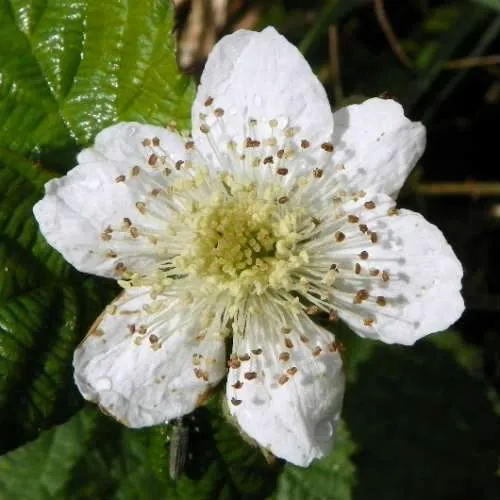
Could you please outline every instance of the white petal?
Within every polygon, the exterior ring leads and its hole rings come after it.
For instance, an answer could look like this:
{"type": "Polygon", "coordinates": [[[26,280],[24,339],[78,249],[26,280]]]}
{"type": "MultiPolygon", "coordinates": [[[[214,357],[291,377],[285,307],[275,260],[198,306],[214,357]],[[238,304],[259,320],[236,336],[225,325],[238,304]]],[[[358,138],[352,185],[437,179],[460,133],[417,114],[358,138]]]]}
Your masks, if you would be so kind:
{"type": "Polygon", "coordinates": [[[271,310],[271,305],[262,305],[249,317],[244,337],[234,336],[233,354],[228,375],[227,394],[229,410],[244,432],[275,455],[299,466],[308,466],[313,459],[323,457],[330,452],[341,410],[344,387],[344,378],[341,359],[331,334],[313,323],[305,314],[295,317],[285,311],[274,312],[269,316],[262,316],[271,310]],[[291,332],[283,333],[282,328],[289,328],[291,332]]]}
{"type": "Polygon", "coordinates": [[[155,425],[191,412],[209,396],[212,389],[225,374],[225,344],[216,323],[204,332],[199,320],[207,312],[198,307],[187,307],[174,298],[168,301],[164,309],[155,313],[145,311],[144,307],[152,302],[147,288],[132,289],[120,295],[95,323],[84,341],[77,349],[74,356],[75,381],[84,398],[99,404],[102,409],[127,426],[140,427],[155,425]]]}
{"type": "Polygon", "coordinates": [[[425,127],[419,122],[412,122],[405,117],[401,105],[392,100],[372,98],[359,105],[351,105],[340,109],[334,113],[335,128],[333,141],[335,146],[334,163],[345,165],[345,187],[356,191],[368,188],[391,195],[398,192],[425,149],[425,127]]]}
{"type": "Polygon", "coordinates": [[[439,229],[425,220],[421,215],[407,210],[400,210],[398,215],[387,215],[393,203],[387,195],[377,195],[360,199],[357,203],[346,207],[347,213],[340,230],[347,236],[341,243],[332,244],[326,260],[337,265],[338,270],[332,291],[334,308],[340,317],[346,321],[354,331],[363,336],[378,339],[388,343],[412,344],[420,338],[434,332],[444,330],[459,318],[464,308],[461,291],[462,267],[452,249],[439,229]],[[359,217],[359,221],[349,222],[348,215],[359,217]]]}
{"type": "Polygon", "coordinates": [[[258,138],[263,141],[273,135],[282,148],[293,130],[297,140],[307,139],[316,150],[323,142],[330,141],[333,128],[332,114],[325,90],[300,52],[272,28],[266,28],[262,33],[242,30],[221,39],[209,55],[193,107],[192,119],[193,135],[198,146],[208,158],[212,155],[212,145],[223,152],[230,138],[240,146],[246,137],[258,138]],[[200,126],[205,123],[211,127],[210,137],[200,132],[200,126]],[[217,118],[217,110],[224,110],[224,117],[217,118]],[[276,126],[271,130],[269,120],[276,120],[276,126]],[[256,120],[256,125],[249,125],[250,119],[256,120]]]}
{"type": "MultiPolygon", "coordinates": [[[[151,210],[144,214],[138,210],[138,203],[159,203],[150,194],[153,189],[165,186],[164,168],[148,164],[148,160],[154,150],[165,150],[166,162],[171,163],[183,158],[184,142],[180,137],[162,128],[134,123],[120,123],[104,130],[96,136],[95,146],[83,151],[78,158],[80,163],[63,177],[49,181],[45,187],[45,196],[34,208],[34,213],[44,237],[55,248],[72,264],[81,271],[109,277],[118,277],[115,268],[121,263],[131,271],[140,272],[151,268],[162,258],[160,249],[154,246],[146,235],[162,230],[162,221],[151,216],[151,210]],[[147,228],[133,236],[127,227],[120,231],[125,219],[129,219],[134,227],[147,228]],[[151,139],[156,137],[160,140],[159,148],[145,147],[142,143],[145,138],[151,139]]],[[[165,218],[168,210],[160,210],[165,218]]]]}

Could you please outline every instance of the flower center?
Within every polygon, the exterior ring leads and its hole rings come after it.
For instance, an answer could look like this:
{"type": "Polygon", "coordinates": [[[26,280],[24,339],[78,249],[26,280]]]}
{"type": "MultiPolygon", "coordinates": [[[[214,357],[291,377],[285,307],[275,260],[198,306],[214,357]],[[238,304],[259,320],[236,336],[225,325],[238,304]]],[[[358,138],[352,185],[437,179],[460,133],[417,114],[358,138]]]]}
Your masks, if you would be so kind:
{"type": "Polygon", "coordinates": [[[176,268],[195,274],[209,285],[213,285],[219,290],[227,290],[234,296],[251,293],[263,294],[268,288],[290,290],[292,283],[291,272],[307,261],[307,255],[300,251],[300,228],[302,216],[299,210],[291,211],[286,209],[275,196],[259,197],[252,186],[246,186],[238,192],[220,194],[202,207],[196,205],[189,217],[193,237],[191,243],[181,255],[174,260],[176,268]]]}

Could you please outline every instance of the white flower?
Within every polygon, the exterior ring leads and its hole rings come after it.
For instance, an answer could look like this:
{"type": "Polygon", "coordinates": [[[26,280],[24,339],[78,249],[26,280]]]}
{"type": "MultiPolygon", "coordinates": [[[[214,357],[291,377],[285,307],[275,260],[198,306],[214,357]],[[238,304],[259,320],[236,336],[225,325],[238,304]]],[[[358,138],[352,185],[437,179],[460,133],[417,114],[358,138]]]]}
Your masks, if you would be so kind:
{"type": "Polygon", "coordinates": [[[376,98],[332,113],[324,90],[299,52],[272,28],[260,33],[241,31],[221,39],[209,57],[193,107],[191,140],[160,127],[135,123],[121,123],[101,131],[92,147],[79,154],[78,165],[65,176],[47,183],[45,197],[33,209],[47,241],[80,271],[118,279],[124,290],[96,322],[74,356],[75,380],[84,397],[95,402],[127,426],[139,427],[157,424],[187,413],[206,400],[226,372],[226,340],[233,336],[227,381],[228,408],[244,432],[274,454],[302,467],[329,452],[341,410],[344,382],[341,359],[333,335],[309,319],[311,314],[324,311],[333,320],[340,318],[361,336],[405,344],[448,326],[462,314],[461,266],[440,231],[416,213],[396,209],[390,195],[398,191],[424,149],[425,127],[404,117],[400,104],[376,98]]]}

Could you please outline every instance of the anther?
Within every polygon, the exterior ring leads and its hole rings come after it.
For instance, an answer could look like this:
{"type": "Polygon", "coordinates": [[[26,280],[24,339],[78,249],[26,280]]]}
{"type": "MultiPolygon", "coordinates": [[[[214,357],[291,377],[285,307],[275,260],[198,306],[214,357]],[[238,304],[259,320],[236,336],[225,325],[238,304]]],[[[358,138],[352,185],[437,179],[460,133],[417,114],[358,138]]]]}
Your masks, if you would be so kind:
{"type": "Polygon", "coordinates": [[[243,382],[242,382],[238,380],[239,381],[237,381],[233,384],[232,385],[233,388],[238,389],[242,388],[243,386],[243,382]]]}
{"type": "Polygon", "coordinates": [[[367,290],[363,289],[362,289],[358,291],[355,296],[354,301],[355,304],[361,304],[363,301],[368,299],[369,298],[369,294],[367,290]]]}
{"type": "Polygon", "coordinates": [[[358,223],[359,221],[359,217],[355,215],[349,215],[347,218],[350,223],[358,223]]]}
{"type": "Polygon", "coordinates": [[[291,328],[286,327],[282,327],[281,329],[281,333],[286,335],[292,332],[291,328]]]}
{"type": "Polygon", "coordinates": [[[309,140],[303,139],[300,144],[303,149],[305,149],[309,148],[311,144],[309,140]]]}
{"type": "Polygon", "coordinates": [[[151,344],[155,344],[158,343],[159,339],[155,334],[151,334],[149,337],[149,340],[151,344]]]}
{"type": "Polygon", "coordinates": [[[154,166],[157,162],[158,160],[158,156],[154,153],[150,155],[148,159],[148,163],[150,166],[154,166]]]}
{"type": "Polygon", "coordinates": [[[282,149],[281,149],[277,151],[276,156],[280,159],[282,159],[284,155],[285,151],[282,149]]]}
{"type": "Polygon", "coordinates": [[[241,404],[242,402],[242,400],[234,398],[233,396],[231,399],[231,403],[235,406],[237,406],[241,404]]]}
{"type": "Polygon", "coordinates": [[[130,233],[133,238],[137,238],[139,236],[139,232],[137,228],[138,227],[132,226],[129,230],[130,233]]]}
{"type": "Polygon", "coordinates": [[[142,142],[142,145],[145,147],[149,147],[151,144],[151,140],[149,138],[145,138],[142,142]]]}
{"type": "Polygon", "coordinates": [[[106,257],[111,258],[115,258],[119,255],[114,251],[112,250],[108,250],[106,253],[106,257]]]}
{"type": "Polygon", "coordinates": [[[154,137],[152,140],[152,142],[153,146],[158,147],[160,144],[160,139],[158,137],[154,137]]]}
{"type": "Polygon", "coordinates": [[[280,204],[284,204],[288,202],[289,200],[290,199],[286,196],[281,196],[283,197],[278,198],[278,203],[280,204]]]}
{"type": "Polygon", "coordinates": [[[384,282],[388,282],[390,280],[390,276],[388,272],[384,270],[382,273],[382,279],[384,282]]]}
{"type": "Polygon", "coordinates": [[[240,355],[239,358],[240,361],[246,361],[250,360],[250,355],[246,353],[247,354],[240,355]]]}
{"type": "Polygon", "coordinates": [[[382,307],[386,305],[387,303],[386,298],[383,296],[378,296],[376,300],[376,304],[382,307]]]}
{"type": "Polygon", "coordinates": [[[374,202],[372,201],[368,201],[364,203],[364,207],[369,210],[374,209],[376,206],[374,202]]]}
{"type": "Polygon", "coordinates": [[[262,354],[263,350],[260,348],[256,348],[258,349],[253,349],[251,350],[252,354],[257,355],[258,355],[262,354]]]}
{"type": "Polygon", "coordinates": [[[284,176],[288,174],[288,169],[283,167],[277,169],[276,172],[279,175],[284,176]]]}
{"type": "Polygon", "coordinates": [[[185,149],[188,150],[194,149],[195,145],[193,141],[187,141],[185,144],[185,149]]]}
{"type": "Polygon", "coordinates": [[[285,346],[286,347],[290,349],[291,349],[295,346],[294,345],[290,338],[285,338],[284,342],[285,346]]]}
{"type": "Polygon", "coordinates": [[[123,224],[126,229],[130,228],[132,224],[131,220],[128,218],[124,218],[123,220],[123,224]]]}
{"type": "Polygon", "coordinates": [[[355,274],[359,275],[361,273],[361,269],[362,269],[360,264],[358,263],[356,263],[355,266],[355,274]]]}
{"type": "Polygon", "coordinates": [[[321,178],[323,175],[323,170],[319,168],[315,168],[313,171],[313,176],[317,178],[321,178]]]}
{"type": "Polygon", "coordinates": [[[368,229],[368,228],[366,224],[360,224],[359,227],[360,231],[364,234],[367,233],[368,229]]]}
{"type": "Polygon", "coordinates": [[[297,367],[294,366],[289,368],[286,371],[288,375],[292,376],[296,374],[298,370],[297,367]]]}
{"type": "Polygon", "coordinates": [[[206,124],[202,124],[200,127],[200,131],[205,134],[208,134],[210,131],[210,127],[206,124]]]}
{"type": "Polygon", "coordinates": [[[315,315],[319,313],[320,311],[320,310],[317,306],[313,305],[310,305],[312,306],[308,306],[305,310],[305,313],[309,315],[315,315]]]}
{"type": "Polygon", "coordinates": [[[115,182],[117,183],[124,182],[126,178],[126,176],[122,174],[115,178],[115,182]]]}
{"type": "Polygon", "coordinates": [[[278,359],[283,362],[288,362],[290,358],[290,354],[287,352],[281,352],[279,355],[278,359]]]}
{"type": "Polygon", "coordinates": [[[255,380],[253,379],[257,378],[257,373],[255,372],[247,372],[244,374],[244,378],[248,380],[255,380]]]}
{"type": "Polygon", "coordinates": [[[221,108],[216,108],[214,111],[215,116],[219,118],[223,116],[224,114],[224,110],[221,108]]]}
{"type": "Polygon", "coordinates": [[[367,251],[363,251],[359,254],[359,258],[363,260],[367,260],[369,256],[368,252],[367,251]]]}
{"type": "Polygon", "coordinates": [[[311,351],[312,353],[312,355],[316,357],[320,355],[322,351],[321,347],[317,346],[311,351]]]}
{"type": "Polygon", "coordinates": [[[399,215],[399,211],[396,207],[392,207],[387,211],[387,215],[392,216],[399,215]]]}
{"type": "Polygon", "coordinates": [[[146,212],[146,206],[144,202],[137,202],[136,205],[137,210],[142,214],[145,214],[146,212]]]}
{"type": "Polygon", "coordinates": [[[326,143],[324,143],[321,144],[321,148],[327,152],[331,153],[332,151],[333,153],[334,148],[333,144],[324,142],[326,143]]]}
{"type": "Polygon", "coordinates": [[[213,97],[210,96],[205,100],[204,105],[207,107],[211,106],[214,101],[213,97]]]}
{"type": "Polygon", "coordinates": [[[376,232],[372,232],[370,235],[370,239],[373,244],[377,243],[378,241],[378,234],[376,232]]]}
{"type": "Polygon", "coordinates": [[[334,322],[338,321],[338,315],[336,311],[332,310],[330,310],[329,315],[328,317],[329,321],[334,322]]]}
{"type": "Polygon", "coordinates": [[[346,237],[344,233],[339,231],[335,233],[335,239],[337,242],[341,242],[345,240],[346,237]]]}
{"type": "Polygon", "coordinates": [[[182,160],[178,160],[175,164],[175,166],[176,170],[180,170],[182,166],[184,163],[184,161],[182,160]]]}
{"type": "Polygon", "coordinates": [[[283,374],[278,378],[278,382],[280,385],[284,385],[287,381],[288,383],[289,377],[287,375],[283,374]]]}
{"type": "Polygon", "coordinates": [[[140,167],[138,166],[134,166],[131,171],[131,175],[134,176],[138,176],[140,173],[140,167]]]}
{"type": "Polygon", "coordinates": [[[265,164],[270,164],[274,163],[274,160],[272,156],[268,156],[264,158],[263,163],[263,164],[267,165],[265,164]]]}

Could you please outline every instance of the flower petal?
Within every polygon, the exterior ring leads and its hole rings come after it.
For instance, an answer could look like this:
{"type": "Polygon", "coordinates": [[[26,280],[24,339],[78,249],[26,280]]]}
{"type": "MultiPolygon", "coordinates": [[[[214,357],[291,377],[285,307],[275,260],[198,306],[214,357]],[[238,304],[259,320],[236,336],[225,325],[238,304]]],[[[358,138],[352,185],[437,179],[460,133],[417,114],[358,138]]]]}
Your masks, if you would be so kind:
{"type": "Polygon", "coordinates": [[[340,417],[344,387],[344,376],[342,370],[342,362],[332,335],[312,322],[304,313],[294,315],[262,301],[248,318],[245,335],[235,335],[227,386],[227,394],[229,410],[245,433],[275,455],[297,465],[306,466],[314,459],[327,455],[331,450],[336,426],[340,417]]]}
{"type": "Polygon", "coordinates": [[[335,264],[336,274],[332,290],[331,304],[338,315],[345,320],[353,330],[362,336],[381,340],[388,343],[412,344],[421,337],[447,328],[460,317],[464,307],[461,291],[462,266],[439,229],[425,220],[421,215],[407,210],[395,210],[393,200],[386,195],[368,195],[344,206],[346,212],[343,220],[336,221],[343,236],[342,240],[330,245],[331,250],[323,255],[325,263],[335,264]]]}
{"type": "Polygon", "coordinates": [[[425,127],[419,122],[413,122],[406,118],[401,105],[392,100],[372,98],[358,105],[351,105],[340,109],[334,113],[335,128],[333,141],[335,146],[334,163],[345,165],[345,187],[355,191],[369,188],[390,195],[396,195],[425,149],[425,127]]]}
{"type": "Polygon", "coordinates": [[[202,319],[208,317],[201,306],[189,307],[176,298],[164,302],[163,309],[153,302],[148,288],[133,288],[119,296],[94,324],[85,340],[77,349],[74,356],[75,382],[84,397],[99,404],[100,408],[131,428],[158,424],[191,412],[209,396],[212,389],[225,374],[225,350],[224,339],[215,321],[203,331],[202,319]]]}
{"type": "Polygon", "coordinates": [[[199,148],[208,158],[213,157],[213,149],[224,151],[229,141],[234,141],[240,151],[249,137],[263,141],[273,137],[282,148],[293,137],[311,142],[311,149],[318,149],[323,142],[330,141],[333,129],[332,113],[325,90],[300,52],[273,28],[267,28],[261,32],[238,31],[221,39],[209,55],[192,110],[193,136],[199,148]],[[271,126],[270,120],[277,121],[271,126]]]}
{"type": "MultiPolygon", "coordinates": [[[[184,157],[184,141],[178,136],[162,128],[134,123],[120,123],[104,130],[97,135],[94,147],[83,151],[78,157],[79,164],[63,177],[49,181],[45,187],[46,192],[44,198],[34,206],[34,212],[42,233],[49,243],[80,271],[115,278],[120,276],[119,270],[124,268],[138,272],[149,269],[162,258],[162,250],[155,246],[152,235],[163,230],[164,222],[154,216],[154,210],[149,210],[148,204],[153,206],[158,203],[157,194],[166,185],[165,165],[174,163],[184,157]],[[143,145],[144,139],[149,140],[149,145],[143,145]]],[[[168,212],[161,206],[162,217],[166,218],[168,212]]]]}

